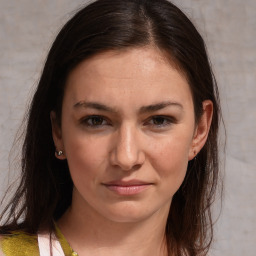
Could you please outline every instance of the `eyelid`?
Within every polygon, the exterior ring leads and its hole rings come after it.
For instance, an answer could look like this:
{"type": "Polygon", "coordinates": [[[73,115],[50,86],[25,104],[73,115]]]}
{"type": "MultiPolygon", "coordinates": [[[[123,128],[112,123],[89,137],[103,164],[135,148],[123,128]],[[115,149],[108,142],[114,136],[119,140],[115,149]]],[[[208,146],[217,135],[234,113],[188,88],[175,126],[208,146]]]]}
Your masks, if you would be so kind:
{"type": "Polygon", "coordinates": [[[176,118],[172,116],[160,115],[155,115],[150,117],[146,120],[145,124],[147,124],[151,121],[152,121],[157,118],[161,118],[165,120],[163,121],[167,121],[167,123],[156,125],[158,124],[149,124],[151,125],[159,128],[167,126],[170,126],[177,123],[177,119],[176,118]]]}
{"type": "MultiPolygon", "coordinates": [[[[88,115],[81,118],[79,121],[82,125],[89,128],[96,129],[102,128],[105,126],[111,126],[115,125],[109,118],[103,115],[91,114],[93,115],[88,115]],[[102,124],[90,124],[89,121],[90,119],[94,119],[92,118],[98,118],[102,119],[102,124]]],[[[176,123],[177,123],[177,119],[175,117],[167,115],[154,115],[149,117],[144,121],[143,122],[143,126],[150,126],[153,128],[154,128],[158,129],[166,127],[171,126],[176,123]],[[152,123],[155,120],[153,119],[158,119],[156,118],[163,119],[163,123],[158,124],[152,123]]]]}
{"type": "Polygon", "coordinates": [[[99,128],[107,125],[111,125],[111,124],[110,120],[106,117],[102,115],[90,115],[86,116],[80,119],[80,122],[81,124],[86,126],[90,128],[99,128]],[[88,120],[92,119],[95,118],[102,118],[103,120],[104,121],[108,123],[105,124],[94,125],[92,124],[88,124],[88,120]]]}

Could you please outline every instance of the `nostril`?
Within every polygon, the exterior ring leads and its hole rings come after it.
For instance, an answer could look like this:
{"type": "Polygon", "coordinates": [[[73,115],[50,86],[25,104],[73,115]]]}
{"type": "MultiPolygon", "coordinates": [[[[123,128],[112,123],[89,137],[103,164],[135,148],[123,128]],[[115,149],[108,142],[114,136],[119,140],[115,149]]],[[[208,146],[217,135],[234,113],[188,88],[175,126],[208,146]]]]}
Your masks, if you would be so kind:
{"type": "Polygon", "coordinates": [[[115,165],[119,166],[122,170],[127,171],[134,171],[140,169],[144,162],[144,158],[137,156],[130,157],[126,155],[127,156],[116,155],[116,153],[112,159],[112,164],[115,165]]]}
{"type": "Polygon", "coordinates": [[[140,167],[140,165],[138,164],[130,166],[120,165],[119,163],[119,167],[120,166],[122,170],[127,171],[134,171],[139,169],[140,167]]]}
{"type": "Polygon", "coordinates": [[[132,170],[137,170],[141,168],[141,164],[137,164],[133,166],[132,170]]]}
{"type": "Polygon", "coordinates": [[[123,169],[121,170],[128,171],[135,171],[140,169],[142,165],[140,164],[136,164],[132,166],[127,167],[129,166],[124,167],[126,166],[124,166],[118,165],[123,169]]]}

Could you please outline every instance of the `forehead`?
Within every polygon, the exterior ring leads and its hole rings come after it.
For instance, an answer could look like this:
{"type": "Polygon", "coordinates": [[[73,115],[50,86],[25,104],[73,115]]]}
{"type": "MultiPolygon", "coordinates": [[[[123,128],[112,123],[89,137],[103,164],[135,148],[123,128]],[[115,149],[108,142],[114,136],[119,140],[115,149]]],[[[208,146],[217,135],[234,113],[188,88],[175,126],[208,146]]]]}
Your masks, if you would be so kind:
{"type": "Polygon", "coordinates": [[[66,85],[65,96],[74,101],[85,100],[99,100],[105,103],[116,103],[120,97],[123,100],[129,99],[131,103],[140,102],[145,104],[149,104],[153,101],[163,101],[172,100],[187,101],[191,99],[190,89],[185,76],[177,69],[175,65],[170,62],[162,52],[153,48],[135,48],[122,51],[111,51],[102,53],[94,56],[89,59],[82,62],[70,73],[66,85]]]}
{"type": "Polygon", "coordinates": [[[146,75],[152,72],[158,71],[159,75],[163,71],[162,76],[166,70],[163,70],[163,67],[170,69],[177,69],[177,64],[166,56],[168,55],[161,51],[156,48],[150,47],[139,47],[137,48],[129,48],[118,51],[116,50],[112,51],[108,51],[101,53],[95,55],[88,59],[81,62],[73,71],[69,76],[68,82],[72,80],[76,79],[77,75],[84,75],[86,71],[88,73],[86,75],[95,74],[99,71],[99,75],[104,75],[109,77],[113,76],[123,78],[127,75],[127,78],[141,76],[146,75]],[[111,68],[115,65],[115,69],[111,68]]]}

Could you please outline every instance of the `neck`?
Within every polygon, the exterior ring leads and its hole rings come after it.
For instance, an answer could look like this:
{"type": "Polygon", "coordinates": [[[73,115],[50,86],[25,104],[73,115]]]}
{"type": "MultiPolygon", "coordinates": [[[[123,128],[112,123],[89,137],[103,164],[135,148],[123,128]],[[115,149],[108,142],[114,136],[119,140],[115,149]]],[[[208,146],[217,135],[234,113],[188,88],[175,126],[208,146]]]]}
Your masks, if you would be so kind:
{"type": "Polygon", "coordinates": [[[76,205],[74,201],[71,206],[58,222],[58,224],[62,232],[73,249],[77,252],[79,256],[97,256],[101,255],[108,256],[126,256],[130,255],[137,256],[146,256],[151,255],[160,256],[164,256],[168,255],[166,246],[165,233],[165,228],[169,209],[169,205],[163,210],[155,213],[147,218],[140,221],[130,222],[115,222],[104,217],[91,209],[85,209],[80,205],[76,205]]]}

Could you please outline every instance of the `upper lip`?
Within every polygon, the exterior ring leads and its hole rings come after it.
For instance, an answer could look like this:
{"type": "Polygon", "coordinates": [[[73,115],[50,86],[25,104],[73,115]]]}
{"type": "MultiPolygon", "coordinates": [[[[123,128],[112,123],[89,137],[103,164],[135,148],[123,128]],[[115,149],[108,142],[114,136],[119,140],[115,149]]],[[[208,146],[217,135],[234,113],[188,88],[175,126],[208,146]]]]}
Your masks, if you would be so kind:
{"type": "Polygon", "coordinates": [[[103,184],[107,186],[135,186],[144,185],[148,185],[152,184],[152,182],[148,182],[139,180],[135,180],[135,179],[133,180],[124,181],[122,180],[116,180],[104,183],[103,184]]]}

